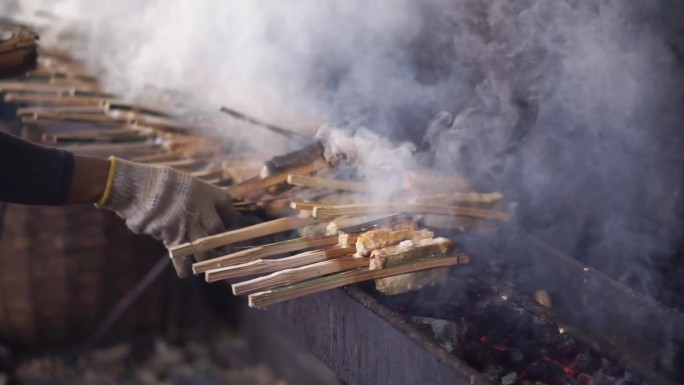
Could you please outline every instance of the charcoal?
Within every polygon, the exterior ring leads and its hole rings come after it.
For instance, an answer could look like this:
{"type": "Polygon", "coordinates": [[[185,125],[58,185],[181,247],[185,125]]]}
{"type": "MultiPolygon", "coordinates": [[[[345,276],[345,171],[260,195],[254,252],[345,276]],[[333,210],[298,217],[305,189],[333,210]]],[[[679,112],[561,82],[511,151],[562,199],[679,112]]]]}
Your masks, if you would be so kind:
{"type": "Polygon", "coordinates": [[[508,359],[510,363],[516,366],[523,363],[525,357],[524,353],[520,350],[515,348],[512,348],[507,351],[508,355],[508,359]]]}
{"type": "Polygon", "coordinates": [[[547,324],[543,324],[538,326],[533,329],[533,335],[534,339],[540,341],[549,346],[555,344],[560,334],[558,330],[554,325],[547,324]]]}
{"type": "Polygon", "coordinates": [[[401,313],[408,317],[412,315],[440,314],[439,318],[454,320],[459,330],[457,339],[462,348],[453,350],[453,354],[463,358],[469,365],[491,377],[496,372],[500,376],[492,381],[501,384],[504,377],[513,372],[517,375],[516,384],[579,385],[614,385],[623,384],[646,385],[640,380],[632,376],[620,366],[600,355],[570,332],[561,331],[549,309],[518,293],[510,285],[494,282],[482,277],[482,271],[473,270],[460,278],[458,300],[451,294],[447,303],[432,292],[385,301],[390,308],[400,309],[401,313]]]}
{"type": "Polygon", "coordinates": [[[524,371],[525,377],[539,381],[548,382],[552,379],[552,374],[549,367],[545,361],[541,360],[537,360],[529,364],[524,371]]]}
{"type": "Polygon", "coordinates": [[[555,349],[554,353],[558,356],[562,358],[568,358],[577,354],[577,345],[574,339],[570,335],[566,334],[562,334],[556,339],[555,349]]]}
{"type": "Polygon", "coordinates": [[[600,362],[594,355],[587,351],[586,351],[577,355],[574,361],[576,367],[579,371],[587,373],[592,373],[598,370],[600,366],[600,362]]]}
{"type": "Polygon", "coordinates": [[[323,145],[317,141],[298,150],[282,155],[276,156],[265,162],[262,178],[288,169],[306,164],[311,163],[317,160],[322,159],[324,150],[323,145]]]}
{"type": "Polygon", "coordinates": [[[593,385],[593,378],[590,376],[584,373],[580,373],[577,377],[577,382],[581,385],[593,385]]]}
{"type": "Polygon", "coordinates": [[[502,385],[514,385],[518,378],[517,373],[513,372],[511,372],[506,375],[502,377],[501,382],[502,385]]]}

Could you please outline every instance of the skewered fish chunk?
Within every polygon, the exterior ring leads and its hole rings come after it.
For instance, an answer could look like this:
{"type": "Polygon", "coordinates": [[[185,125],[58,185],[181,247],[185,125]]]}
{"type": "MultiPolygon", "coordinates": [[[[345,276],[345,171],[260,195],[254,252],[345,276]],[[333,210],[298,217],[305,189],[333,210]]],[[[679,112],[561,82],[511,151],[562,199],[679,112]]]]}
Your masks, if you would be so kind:
{"type": "Polygon", "coordinates": [[[356,241],[356,254],[359,256],[368,256],[373,250],[400,243],[403,241],[410,240],[413,242],[417,242],[423,239],[429,239],[434,237],[434,233],[428,230],[413,231],[411,230],[401,230],[395,231],[382,229],[365,232],[359,235],[356,241]]]}

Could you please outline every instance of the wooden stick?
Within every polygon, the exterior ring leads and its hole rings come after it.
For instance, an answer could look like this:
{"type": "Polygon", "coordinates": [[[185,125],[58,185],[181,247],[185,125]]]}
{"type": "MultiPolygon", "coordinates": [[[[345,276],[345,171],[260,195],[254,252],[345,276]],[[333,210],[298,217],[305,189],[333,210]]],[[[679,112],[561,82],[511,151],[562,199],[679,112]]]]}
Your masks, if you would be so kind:
{"type": "Polygon", "coordinates": [[[337,237],[332,236],[315,239],[300,238],[296,239],[273,243],[261,246],[254,247],[220,257],[196,263],[192,265],[194,274],[199,274],[211,270],[234,265],[242,264],[259,259],[286,253],[303,250],[309,248],[319,247],[333,245],[337,243],[337,237]]]}
{"type": "Polygon", "coordinates": [[[57,68],[48,70],[44,68],[32,71],[26,74],[27,79],[36,79],[49,80],[54,78],[58,78],[67,80],[74,80],[89,83],[97,83],[98,81],[97,77],[84,73],[76,73],[65,71],[62,69],[57,68]]]}
{"type": "Polygon", "coordinates": [[[331,219],[342,216],[356,216],[378,214],[391,214],[395,213],[420,214],[430,214],[464,216],[489,219],[495,219],[506,223],[509,219],[509,215],[503,212],[456,206],[434,205],[408,204],[353,204],[351,205],[340,205],[318,206],[313,208],[313,217],[321,219],[331,219]]]}
{"type": "Polygon", "coordinates": [[[232,288],[234,295],[244,295],[273,289],[278,287],[292,285],[310,279],[334,273],[351,270],[363,267],[368,265],[368,260],[365,258],[358,258],[350,256],[340,258],[311,264],[305,266],[278,271],[269,275],[233,284],[232,288]]]}
{"type": "Polygon", "coordinates": [[[4,99],[6,102],[31,103],[41,105],[73,106],[100,106],[107,98],[97,97],[62,96],[52,95],[32,94],[9,92],[5,94],[4,99]]]}
{"type": "Polygon", "coordinates": [[[355,248],[349,248],[332,247],[324,250],[315,250],[298,254],[293,256],[277,259],[260,259],[243,264],[207,271],[205,275],[206,281],[210,283],[220,280],[255,275],[265,274],[281,270],[298,267],[328,260],[352,254],[355,248]]]}
{"type": "Polygon", "coordinates": [[[5,92],[25,92],[48,93],[56,92],[69,94],[80,91],[97,93],[97,87],[87,86],[83,85],[79,87],[68,85],[56,85],[44,83],[32,82],[16,82],[8,81],[6,82],[0,82],[0,91],[5,92]]]}
{"type": "Polygon", "coordinates": [[[102,103],[104,109],[111,111],[130,111],[137,114],[147,114],[160,117],[167,118],[174,118],[173,114],[158,107],[154,106],[135,103],[130,103],[119,100],[107,100],[102,103]]]}
{"type": "Polygon", "coordinates": [[[405,172],[403,180],[403,188],[407,190],[420,190],[425,189],[429,191],[436,191],[446,193],[456,191],[468,191],[468,182],[460,175],[438,173],[430,170],[420,170],[418,171],[409,171],[405,172]]]}
{"type": "Polygon", "coordinates": [[[182,148],[178,148],[173,150],[157,154],[146,155],[134,157],[129,158],[131,161],[141,163],[159,163],[179,161],[187,161],[183,157],[187,150],[182,148]]]}
{"type": "Polygon", "coordinates": [[[108,115],[86,114],[69,114],[47,113],[38,113],[31,116],[22,116],[22,121],[25,123],[40,122],[82,122],[100,124],[112,124],[123,125],[130,124],[134,121],[127,117],[113,117],[108,115]]]}
{"type": "Polygon", "coordinates": [[[199,178],[205,180],[218,179],[216,178],[221,179],[221,178],[223,174],[223,170],[215,168],[206,168],[206,169],[195,171],[190,172],[190,174],[194,177],[199,178]]]}
{"type": "Polygon", "coordinates": [[[83,130],[53,133],[45,133],[41,136],[43,141],[52,143],[70,141],[116,141],[120,142],[129,141],[140,141],[146,138],[150,139],[149,134],[142,131],[127,128],[101,128],[103,129],[89,130],[83,130]]]}
{"type": "Polygon", "coordinates": [[[73,78],[53,77],[48,80],[47,84],[59,86],[63,86],[74,87],[78,89],[85,89],[97,91],[101,91],[101,87],[97,81],[94,82],[90,81],[85,81],[73,78]]]}
{"type": "Polygon", "coordinates": [[[321,178],[299,175],[289,175],[286,182],[291,185],[316,188],[324,188],[347,191],[364,192],[369,192],[370,190],[369,186],[363,183],[349,181],[345,181],[326,178],[321,178]]]}
{"type": "Polygon", "coordinates": [[[16,111],[17,115],[22,116],[41,114],[104,114],[104,110],[100,106],[92,105],[71,105],[63,106],[59,105],[57,106],[35,106],[19,108],[16,111]]]}
{"type": "Polygon", "coordinates": [[[186,257],[194,254],[204,252],[215,248],[282,232],[290,231],[295,229],[312,225],[318,223],[317,219],[310,217],[305,217],[293,216],[278,219],[250,226],[219,234],[197,239],[191,242],[168,248],[171,258],[175,259],[186,257]]]}
{"type": "Polygon", "coordinates": [[[229,188],[229,193],[235,198],[241,199],[250,193],[255,191],[262,190],[275,185],[281,184],[286,182],[289,175],[294,174],[308,174],[324,168],[328,166],[327,162],[319,160],[311,163],[296,167],[292,169],[261,179],[253,179],[229,188]]]}
{"type": "Polygon", "coordinates": [[[217,178],[208,179],[204,179],[206,183],[214,185],[218,185],[222,183],[227,184],[227,182],[225,178],[221,177],[217,177],[217,178]]]}
{"type": "Polygon", "coordinates": [[[470,193],[462,193],[444,194],[419,197],[415,199],[418,204],[438,204],[440,205],[458,203],[495,203],[501,201],[504,197],[500,192],[486,193],[478,193],[472,192],[470,193]]]}
{"type": "Polygon", "coordinates": [[[195,127],[191,125],[166,119],[155,118],[140,116],[135,116],[131,120],[133,125],[140,126],[144,126],[161,130],[165,130],[183,133],[196,131],[200,130],[200,127],[195,127]]]}
{"type": "Polygon", "coordinates": [[[248,297],[250,307],[263,308],[273,304],[340,287],[365,281],[399,275],[434,268],[450,266],[458,264],[458,257],[441,258],[429,259],[413,263],[395,266],[380,270],[374,271],[363,268],[319,278],[299,283],[294,285],[252,294],[248,297]]]}
{"type": "Polygon", "coordinates": [[[308,202],[296,202],[294,201],[290,203],[290,207],[293,209],[305,211],[313,211],[313,209],[319,205],[318,203],[308,202]]]}
{"type": "Polygon", "coordinates": [[[192,169],[207,163],[207,159],[185,158],[181,159],[169,160],[163,160],[152,162],[153,164],[161,166],[167,166],[183,170],[192,169]]]}
{"type": "Polygon", "coordinates": [[[59,146],[60,149],[77,153],[122,153],[139,151],[158,148],[158,144],[152,141],[144,141],[146,142],[134,143],[118,143],[96,144],[69,145],[65,146],[59,146]]]}

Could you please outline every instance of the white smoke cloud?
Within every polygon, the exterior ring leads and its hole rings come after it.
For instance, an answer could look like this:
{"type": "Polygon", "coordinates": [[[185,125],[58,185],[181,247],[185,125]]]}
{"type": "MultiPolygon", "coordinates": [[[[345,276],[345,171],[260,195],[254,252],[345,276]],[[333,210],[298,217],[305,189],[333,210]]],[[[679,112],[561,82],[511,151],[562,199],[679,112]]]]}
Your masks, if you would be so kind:
{"type": "MultiPolygon", "coordinates": [[[[430,153],[415,157],[405,146],[384,144],[385,151],[402,154],[396,158],[401,167],[417,164],[466,173],[481,189],[500,190],[519,203],[521,228],[540,234],[553,245],[653,295],[660,285],[654,272],[658,260],[672,251],[681,222],[675,213],[680,192],[678,155],[671,155],[680,123],[680,77],[662,19],[662,3],[632,4],[621,1],[531,0],[423,0],[327,1],[129,0],[107,1],[69,0],[54,1],[22,0],[22,15],[30,19],[37,8],[55,13],[65,28],[75,31],[79,56],[103,74],[107,87],[129,98],[147,98],[151,88],[172,89],[191,97],[194,104],[215,112],[221,104],[293,128],[314,123],[357,127],[362,126],[399,139],[409,139],[430,153]]],[[[249,133],[249,137],[272,152],[280,152],[288,147],[262,131],[249,133]]],[[[357,145],[372,170],[382,152],[357,145]]],[[[241,134],[226,124],[225,136],[241,134]]],[[[341,135],[341,144],[348,144],[349,136],[341,135]]]]}

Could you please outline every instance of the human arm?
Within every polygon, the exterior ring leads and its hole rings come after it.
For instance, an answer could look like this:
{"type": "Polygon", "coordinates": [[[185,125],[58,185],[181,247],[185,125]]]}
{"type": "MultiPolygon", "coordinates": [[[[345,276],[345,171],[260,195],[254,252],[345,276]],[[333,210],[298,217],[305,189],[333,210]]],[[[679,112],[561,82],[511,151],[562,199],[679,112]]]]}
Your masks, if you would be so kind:
{"type": "MultiPolygon", "coordinates": [[[[223,190],[175,169],[134,163],[117,158],[108,160],[76,156],[69,152],[41,146],[24,140],[12,135],[0,132],[0,201],[11,203],[58,206],[68,204],[96,203],[98,207],[113,211],[125,220],[127,225],[133,232],[148,234],[161,241],[168,247],[220,232],[233,226],[234,214],[231,197],[223,190]]],[[[183,261],[173,261],[179,276],[189,275],[191,259],[183,261]]]]}

